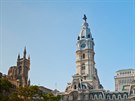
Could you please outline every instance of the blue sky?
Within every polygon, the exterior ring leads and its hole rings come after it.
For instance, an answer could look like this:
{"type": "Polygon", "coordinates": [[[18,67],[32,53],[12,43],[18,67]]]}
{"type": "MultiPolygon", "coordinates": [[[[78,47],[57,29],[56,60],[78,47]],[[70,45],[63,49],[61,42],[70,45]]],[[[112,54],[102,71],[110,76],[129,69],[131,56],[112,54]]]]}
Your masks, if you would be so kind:
{"type": "Polygon", "coordinates": [[[0,3],[0,38],[0,71],[6,74],[10,66],[16,65],[16,61],[18,53],[23,54],[24,47],[26,46],[27,50],[27,57],[30,53],[31,63],[29,75],[32,84],[34,84],[47,87],[51,89],[57,89],[61,91],[64,91],[67,84],[72,79],[72,75],[76,73],[75,58],[76,44],[76,40],[81,28],[83,14],[86,14],[88,23],[92,33],[95,43],[95,58],[96,66],[100,80],[105,89],[114,90],[114,76],[116,71],[120,69],[132,68],[135,69],[135,12],[135,2],[132,0],[83,0],[85,1],[77,0],[70,1],[68,0],[61,0],[55,1],[47,0],[1,0],[0,3]]]}

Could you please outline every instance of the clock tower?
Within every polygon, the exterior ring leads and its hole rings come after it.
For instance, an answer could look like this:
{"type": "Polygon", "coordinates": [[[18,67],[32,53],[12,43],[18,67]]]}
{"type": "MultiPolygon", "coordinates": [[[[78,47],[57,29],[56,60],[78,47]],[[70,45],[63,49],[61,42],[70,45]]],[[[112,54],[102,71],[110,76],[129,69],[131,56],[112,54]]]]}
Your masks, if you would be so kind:
{"type": "Polygon", "coordinates": [[[97,73],[97,69],[95,67],[94,54],[95,56],[94,47],[94,40],[91,33],[90,28],[87,26],[89,26],[87,22],[87,18],[86,15],[84,15],[83,20],[84,20],[82,26],[81,30],[78,36],[76,46],[77,47],[76,52],[76,74],[78,74],[82,76],[82,81],[86,81],[92,85],[94,87],[92,88],[98,89],[100,85],[99,79],[97,73]]]}

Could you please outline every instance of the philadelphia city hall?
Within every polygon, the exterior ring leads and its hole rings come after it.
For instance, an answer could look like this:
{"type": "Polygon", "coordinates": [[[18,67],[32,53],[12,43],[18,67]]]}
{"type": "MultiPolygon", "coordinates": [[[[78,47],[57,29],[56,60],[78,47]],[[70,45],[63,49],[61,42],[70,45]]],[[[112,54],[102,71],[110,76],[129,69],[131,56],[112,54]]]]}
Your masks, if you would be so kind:
{"type": "Polygon", "coordinates": [[[86,15],[84,15],[83,20],[84,20],[82,26],[81,30],[78,36],[76,44],[76,75],[75,73],[72,77],[72,81],[69,83],[67,85],[65,92],[61,93],[62,97],[62,101],[131,101],[129,98],[133,95],[135,95],[135,83],[134,81],[132,86],[130,86],[130,91],[120,91],[122,92],[116,91],[112,92],[104,89],[102,85],[100,82],[95,64],[94,55],[95,55],[94,46],[95,45],[93,37],[88,24],[86,15]]]}

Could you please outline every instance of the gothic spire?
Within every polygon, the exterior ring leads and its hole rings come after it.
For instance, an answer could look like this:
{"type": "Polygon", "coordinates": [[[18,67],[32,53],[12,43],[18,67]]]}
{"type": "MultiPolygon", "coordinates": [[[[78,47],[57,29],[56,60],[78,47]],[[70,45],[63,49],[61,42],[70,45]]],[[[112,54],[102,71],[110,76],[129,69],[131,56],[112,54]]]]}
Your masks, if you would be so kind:
{"type": "Polygon", "coordinates": [[[26,47],[25,45],[24,52],[24,58],[26,58],[26,47]]]}
{"type": "Polygon", "coordinates": [[[30,60],[30,54],[28,57],[28,60],[30,60]]]}
{"type": "Polygon", "coordinates": [[[20,58],[20,53],[18,53],[18,61],[20,58]]]}

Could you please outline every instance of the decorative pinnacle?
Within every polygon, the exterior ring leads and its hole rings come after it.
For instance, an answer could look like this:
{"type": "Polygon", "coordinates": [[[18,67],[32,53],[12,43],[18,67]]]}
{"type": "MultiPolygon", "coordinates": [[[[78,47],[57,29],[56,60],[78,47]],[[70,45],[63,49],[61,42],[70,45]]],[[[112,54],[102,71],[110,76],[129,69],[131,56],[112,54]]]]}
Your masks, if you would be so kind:
{"type": "Polygon", "coordinates": [[[86,23],[87,18],[85,14],[84,15],[83,19],[85,20],[86,23]]]}
{"type": "Polygon", "coordinates": [[[24,54],[26,54],[26,45],[24,49],[24,54]]]}
{"type": "Polygon", "coordinates": [[[25,45],[23,57],[26,58],[26,47],[25,45]]]}
{"type": "Polygon", "coordinates": [[[28,57],[28,60],[30,60],[30,54],[28,57]]]}
{"type": "Polygon", "coordinates": [[[18,55],[18,59],[20,59],[20,52],[18,55]]]}

